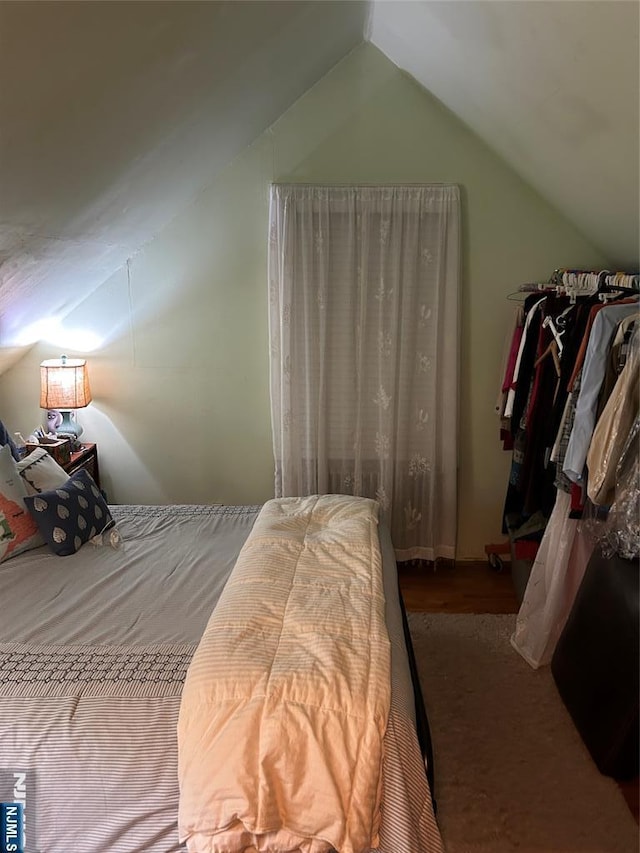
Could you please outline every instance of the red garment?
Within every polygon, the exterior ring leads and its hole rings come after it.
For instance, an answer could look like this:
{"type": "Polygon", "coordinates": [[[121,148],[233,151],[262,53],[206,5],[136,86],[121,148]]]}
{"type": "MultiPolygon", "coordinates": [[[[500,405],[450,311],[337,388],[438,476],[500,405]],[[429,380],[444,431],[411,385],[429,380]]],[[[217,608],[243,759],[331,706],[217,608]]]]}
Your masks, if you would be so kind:
{"type": "Polygon", "coordinates": [[[529,400],[524,414],[525,422],[525,426],[528,421],[530,413],[535,410],[540,384],[540,379],[543,367],[542,363],[538,363],[538,360],[547,347],[550,334],[546,332],[545,328],[541,325],[539,331],[537,348],[536,353],[536,360],[533,384],[529,400]]]}
{"type": "Polygon", "coordinates": [[[515,366],[518,352],[523,333],[523,325],[517,325],[515,328],[509,353],[505,375],[501,391],[507,392],[512,388],[515,366]]]}
{"type": "Polygon", "coordinates": [[[500,439],[503,443],[503,449],[506,451],[510,451],[514,449],[514,444],[513,437],[510,430],[504,429],[500,429],[500,439]]]}
{"type": "Polygon", "coordinates": [[[571,505],[570,509],[571,517],[576,517],[574,514],[582,513],[584,509],[584,490],[582,484],[573,483],[571,487],[571,505]]]}
{"type": "Polygon", "coordinates": [[[523,560],[534,560],[540,545],[538,541],[523,539],[514,541],[514,555],[516,559],[523,560]]]}

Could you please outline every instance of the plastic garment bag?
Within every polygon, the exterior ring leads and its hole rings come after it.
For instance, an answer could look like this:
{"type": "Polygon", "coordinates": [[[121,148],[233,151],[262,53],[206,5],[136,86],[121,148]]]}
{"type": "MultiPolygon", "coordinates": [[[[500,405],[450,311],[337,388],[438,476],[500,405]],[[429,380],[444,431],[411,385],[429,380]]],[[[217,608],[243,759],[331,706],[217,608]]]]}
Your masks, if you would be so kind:
{"type": "Polygon", "coordinates": [[[558,490],[556,501],[535,559],[518,616],[515,631],[511,638],[511,644],[533,668],[549,664],[559,638],[572,608],[575,597],[593,549],[593,541],[579,521],[569,518],[570,508],[570,495],[558,490]]]}
{"type": "Polygon", "coordinates": [[[605,519],[600,515],[589,520],[590,530],[597,541],[605,557],[619,556],[629,560],[640,560],[640,466],[639,453],[640,431],[640,415],[637,415],[629,433],[616,467],[614,500],[605,519]]]}
{"type": "Polygon", "coordinates": [[[610,506],[614,501],[616,481],[616,470],[633,424],[637,417],[640,397],[640,388],[638,382],[638,344],[640,337],[636,336],[625,365],[619,376],[609,399],[596,425],[587,456],[588,478],[588,496],[594,504],[610,506]]]}

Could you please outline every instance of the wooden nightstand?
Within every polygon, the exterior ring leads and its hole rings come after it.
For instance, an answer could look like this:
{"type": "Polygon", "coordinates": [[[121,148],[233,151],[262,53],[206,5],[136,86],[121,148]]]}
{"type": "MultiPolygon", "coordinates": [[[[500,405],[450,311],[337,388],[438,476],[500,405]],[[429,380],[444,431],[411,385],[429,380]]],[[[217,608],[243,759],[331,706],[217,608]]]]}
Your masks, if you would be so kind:
{"type": "Polygon", "coordinates": [[[81,449],[70,454],[70,461],[62,466],[69,475],[81,469],[85,469],[91,476],[100,489],[100,481],[97,451],[97,447],[95,443],[83,443],[81,449]]]}

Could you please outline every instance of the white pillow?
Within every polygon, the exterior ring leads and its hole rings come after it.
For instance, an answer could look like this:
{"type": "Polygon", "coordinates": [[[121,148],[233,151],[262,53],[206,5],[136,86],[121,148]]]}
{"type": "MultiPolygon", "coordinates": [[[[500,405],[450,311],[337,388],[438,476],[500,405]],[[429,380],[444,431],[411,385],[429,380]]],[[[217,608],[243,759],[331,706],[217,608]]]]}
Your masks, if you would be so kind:
{"type": "Polygon", "coordinates": [[[53,490],[65,484],[70,476],[53,458],[43,447],[34,450],[27,456],[17,463],[17,468],[26,484],[27,494],[32,495],[38,494],[39,492],[53,490]]]}
{"type": "Polygon", "coordinates": [[[38,531],[37,525],[25,506],[24,498],[27,494],[26,484],[17,469],[17,464],[13,458],[9,445],[5,445],[0,448],[0,562],[27,550],[43,545],[44,541],[38,531]]]}

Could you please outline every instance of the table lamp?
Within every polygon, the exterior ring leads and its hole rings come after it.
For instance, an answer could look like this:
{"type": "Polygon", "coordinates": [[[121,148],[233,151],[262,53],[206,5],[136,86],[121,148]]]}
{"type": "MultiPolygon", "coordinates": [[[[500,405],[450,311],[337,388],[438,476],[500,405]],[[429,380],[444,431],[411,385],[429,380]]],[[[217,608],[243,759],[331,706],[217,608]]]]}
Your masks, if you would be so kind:
{"type": "Polygon", "coordinates": [[[47,429],[57,435],[69,437],[73,447],[84,430],[71,416],[71,410],[86,407],[92,399],[88,378],[86,363],[85,359],[71,359],[63,355],[58,359],[51,359],[41,362],[41,386],[40,407],[47,410],[47,429]]]}

